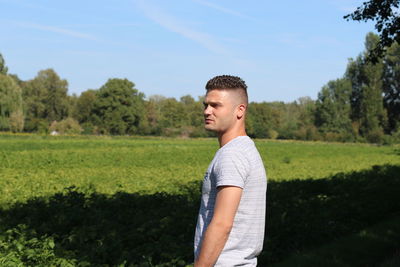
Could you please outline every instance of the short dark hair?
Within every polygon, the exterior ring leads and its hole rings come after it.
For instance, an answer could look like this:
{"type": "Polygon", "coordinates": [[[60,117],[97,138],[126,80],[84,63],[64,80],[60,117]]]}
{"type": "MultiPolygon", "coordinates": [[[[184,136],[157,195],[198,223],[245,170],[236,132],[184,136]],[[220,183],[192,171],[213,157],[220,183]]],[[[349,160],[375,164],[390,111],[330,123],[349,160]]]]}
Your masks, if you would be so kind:
{"type": "Polygon", "coordinates": [[[219,89],[223,90],[224,89],[231,89],[240,90],[240,92],[242,96],[245,103],[246,104],[248,103],[247,86],[243,80],[240,77],[228,75],[219,75],[221,76],[216,76],[208,81],[205,87],[207,91],[208,92],[212,90],[219,89]]]}
{"type": "Polygon", "coordinates": [[[215,89],[235,89],[239,88],[243,89],[247,92],[247,86],[243,80],[240,77],[228,75],[219,75],[221,76],[216,76],[208,81],[206,85],[206,87],[207,91],[215,89]]]}

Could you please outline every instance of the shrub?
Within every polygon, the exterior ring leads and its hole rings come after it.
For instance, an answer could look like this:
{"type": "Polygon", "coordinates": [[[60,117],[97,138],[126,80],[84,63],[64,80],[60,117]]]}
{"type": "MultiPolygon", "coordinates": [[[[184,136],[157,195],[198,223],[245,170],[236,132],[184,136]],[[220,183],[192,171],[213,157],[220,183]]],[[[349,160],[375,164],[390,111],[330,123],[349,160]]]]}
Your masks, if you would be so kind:
{"type": "Polygon", "coordinates": [[[277,138],[279,134],[278,132],[272,129],[269,129],[267,132],[267,134],[268,138],[273,139],[277,139],[277,138]]]}
{"type": "Polygon", "coordinates": [[[68,118],[59,122],[55,121],[50,125],[49,130],[50,132],[55,131],[56,131],[60,134],[80,134],[83,130],[77,121],[72,118],[68,118]]]}
{"type": "Polygon", "coordinates": [[[84,122],[86,123],[82,123],[81,128],[82,126],[82,132],[80,133],[85,134],[98,134],[98,127],[94,125],[90,122],[84,122]]]}
{"type": "Polygon", "coordinates": [[[391,136],[392,136],[392,139],[394,143],[400,143],[400,127],[395,131],[393,132],[391,136]]]}
{"type": "Polygon", "coordinates": [[[24,127],[24,116],[21,110],[19,110],[11,113],[9,120],[9,122],[10,130],[14,132],[22,132],[22,131],[24,127]]]}
{"type": "Polygon", "coordinates": [[[327,141],[339,141],[341,136],[341,134],[336,132],[326,132],[324,135],[324,140],[327,141]]]}
{"type": "Polygon", "coordinates": [[[384,134],[382,130],[383,129],[375,129],[377,130],[370,131],[365,137],[367,141],[371,143],[375,143],[379,144],[383,142],[382,141],[384,134]]]}

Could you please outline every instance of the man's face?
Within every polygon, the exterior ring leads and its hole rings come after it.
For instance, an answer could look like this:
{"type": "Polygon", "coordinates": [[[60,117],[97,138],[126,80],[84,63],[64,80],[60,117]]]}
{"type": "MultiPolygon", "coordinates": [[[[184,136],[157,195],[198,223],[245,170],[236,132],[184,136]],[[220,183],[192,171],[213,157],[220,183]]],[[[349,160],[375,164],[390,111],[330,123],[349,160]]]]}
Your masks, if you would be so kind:
{"type": "Polygon", "coordinates": [[[235,124],[236,118],[236,106],[234,103],[234,97],[235,93],[231,91],[225,90],[211,90],[206,94],[204,102],[204,109],[205,129],[221,133],[225,132],[229,129],[235,124]]]}

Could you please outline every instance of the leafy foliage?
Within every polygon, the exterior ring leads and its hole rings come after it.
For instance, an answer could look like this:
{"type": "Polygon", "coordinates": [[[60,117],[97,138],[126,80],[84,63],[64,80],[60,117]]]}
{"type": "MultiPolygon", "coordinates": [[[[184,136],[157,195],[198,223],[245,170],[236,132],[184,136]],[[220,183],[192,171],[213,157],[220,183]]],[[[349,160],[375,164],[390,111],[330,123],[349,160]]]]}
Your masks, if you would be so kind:
{"type": "Polygon", "coordinates": [[[0,54],[0,74],[7,75],[8,69],[5,64],[5,61],[1,53],[0,54]]]}
{"type": "Polygon", "coordinates": [[[96,98],[93,104],[94,121],[104,133],[117,134],[121,135],[126,133],[133,134],[137,134],[143,121],[144,98],[144,94],[139,92],[134,88],[135,84],[126,79],[109,79],[99,90],[96,94],[96,98]]]}
{"type": "Polygon", "coordinates": [[[18,130],[18,127],[14,128],[15,116],[17,114],[21,114],[22,110],[22,102],[21,89],[12,78],[7,75],[0,73],[0,130],[18,130]],[[12,121],[10,126],[10,116],[12,121]]]}
{"type": "Polygon", "coordinates": [[[55,121],[51,124],[49,130],[57,132],[59,134],[79,134],[81,133],[83,129],[82,129],[77,121],[72,118],[68,118],[59,122],[55,121]]]}
{"type": "Polygon", "coordinates": [[[384,62],[383,88],[384,94],[384,104],[387,109],[388,117],[388,129],[393,132],[400,128],[400,46],[398,42],[389,47],[385,55],[384,62]]]}
{"type": "Polygon", "coordinates": [[[357,10],[352,13],[345,16],[344,18],[348,20],[365,21],[371,20],[375,21],[375,28],[380,34],[380,40],[376,47],[369,51],[368,60],[374,63],[378,62],[384,53],[387,48],[391,46],[395,42],[400,43],[400,15],[399,11],[400,0],[369,0],[371,1],[364,2],[362,6],[358,7],[357,10]]]}
{"type": "Polygon", "coordinates": [[[68,113],[67,92],[68,88],[68,84],[66,80],[61,79],[55,71],[51,69],[47,69],[39,72],[37,76],[33,79],[24,83],[23,86],[23,95],[25,106],[26,120],[26,124],[25,126],[28,131],[38,131],[43,130],[43,128],[47,129],[51,122],[55,121],[59,121],[66,117],[68,113]]]}
{"type": "Polygon", "coordinates": [[[350,118],[351,106],[350,102],[351,88],[351,84],[349,80],[345,79],[339,79],[335,81],[330,81],[327,85],[323,87],[318,96],[316,112],[316,123],[320,128],[323,132],[339,132],[337,133],[350,132],[351,130],[351,122],[350,118]]]}

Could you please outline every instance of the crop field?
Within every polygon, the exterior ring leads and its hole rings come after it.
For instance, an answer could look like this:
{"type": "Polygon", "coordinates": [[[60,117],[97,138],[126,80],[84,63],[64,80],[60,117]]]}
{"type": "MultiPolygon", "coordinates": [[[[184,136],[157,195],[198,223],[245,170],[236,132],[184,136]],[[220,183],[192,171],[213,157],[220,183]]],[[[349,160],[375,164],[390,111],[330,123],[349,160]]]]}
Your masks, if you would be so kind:
{"type": "MultiPolygon", "coordinates": [[[[179,185],[201,180],[206,169],[218,147],[216,139],[191,140],[144,138],[137,139],[129,138],[112,138],[102,137],[82,138],[72,137],[68,138],[56,137],[26,136],[28,137],[0,137],[0,144],[0,201],[2,205],[18,201],[23,201],[32,197],[52,194],[70,186],[76,186],[82,188],[94,187],[97,192],[111,194],[119,191],[149,193],[162,192],[179,193],[179,185]]],[[[400,148],[369,145],[343,144],[333,144],[313,142],[267,141],[257,139],[256,144],[261,154],[268,173],[268,179],[276,181],[311,178],[322,178],[340,172],[346,172],[367,169],[374,165],[393,164],[400,164],[400,148]]]]}
{"type": "MultiPolygon", "coordinates": [[[[218,147],[217,139],[183,139],[115,137],[57,137],[33,135],[4,135],[0,136],[0,266],[97,266],[186,266],[192,262],[192,241],[198,206],[200,182],[207,167],[218,147]]],[[[339,237],[352,234],[399,215],[400,191],[400,146],[382,146],[359,144],[255,140],[264,162],[268,175],[267,232],[263,255],[259,256],[260,266],[281,261],[290,255],[334,241],[339,237]]],[[[376,258],[378,262],[391,254],[390,250],[376,258]]]]}

